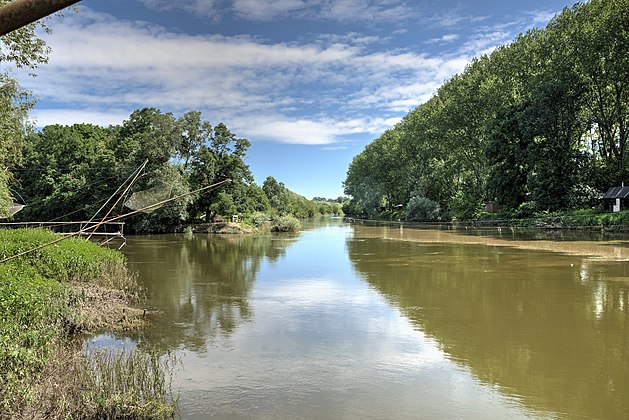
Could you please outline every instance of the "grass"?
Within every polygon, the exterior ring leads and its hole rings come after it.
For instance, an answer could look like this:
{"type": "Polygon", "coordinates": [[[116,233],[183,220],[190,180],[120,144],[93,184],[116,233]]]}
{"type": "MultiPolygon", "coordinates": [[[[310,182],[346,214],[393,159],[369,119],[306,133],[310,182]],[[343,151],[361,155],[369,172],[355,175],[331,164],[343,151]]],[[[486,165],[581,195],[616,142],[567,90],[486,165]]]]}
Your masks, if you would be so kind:
{"type": "Polygon", "coordinates": [[[629,211],[625,211],[617,213],[599,213],[593,210],[573,210],[575,211],[553,212],[545,212],[537,213],[529,218],[519,218],[511,217],[507,214],[485,214],[476,222],[481,224],[517,227],[569,229],[597,230],[606,231],[624,231],[629,230],[629,211]]]}
{"type": "Polygon", "coordinates": [[[67,302],[68,291],[60,284],[42,276],[32,269],[5,264],[0,267],[0,414],[31,399],[31,383],[47,362],[51,349],[51,344],[63,329],[69,313],[67,302]]]}
{"type": "MultiPolygon", "coordinates": [[[[164,399],[159,387],[147,388],[146,378],[158,386],[168,373],[155,357],[136,353],[123,356],[130,364],[123,364],[120,356],[110,356],[115,363],[108,363],[106,357],[92,352],[83,364],[80,357],[61,357],[76,332],[106,328],[111,329],[138,328],[143,311],[130,309],[129,302],[139,302],[140,292],[134,277],[127,271],[124,255],[80,239],[68,239],[12,261],[0,264],[0,418],[31,417],[56,418],[60,412],[62,417],[89,417],[108,418],[119,409],[122,416],[129,418],[155,417],[159,418],[172,417],[174,410],[172,402],[164,399]],[[75,389],[75,397],[55,400],[54,409],[29,415],[23,414],[47,406],[40,384],[54,380],[47,375],[56,375],[60,378],[57,388],[75,389]],[[102,379],[110,366],[116,367],[118,380],[129,381],[128,392],[118,393],[119,387],[105,388],[102,379]],[[77,380],[83,381],[73,388],[67,384],[77,380]],[[80,404],[70,404],[79,400],[76,391],[81,389],[80,404]],[[75,372],[71,375],[58,375],[61,372],[75,372]],[[114,392],[106,398],[107,391],[114,392]]],[[[57,239],[57,235],[49,231],[34,229],[0,230],[0,259],[57,239]]]]}

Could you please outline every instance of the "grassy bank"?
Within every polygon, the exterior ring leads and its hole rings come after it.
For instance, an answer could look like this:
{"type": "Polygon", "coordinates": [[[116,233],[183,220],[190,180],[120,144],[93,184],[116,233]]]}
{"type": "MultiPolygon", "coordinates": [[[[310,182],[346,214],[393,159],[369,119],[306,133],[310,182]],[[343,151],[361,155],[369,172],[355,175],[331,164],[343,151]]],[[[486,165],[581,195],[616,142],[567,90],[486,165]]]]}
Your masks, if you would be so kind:
{"type": "Polygon", "coordinates": [[[421,222],[405,222],[401,213],[387,213],[379,217],[374,217],[369,219],[353,218],[348,219],[367,221],[371,220],[375,222],[396,222],[428,226],[465,226],[488,227],[506,227],[540,229],[565,229],[591,231],[616,232],[622,232],[629,231],[629,210],[616,213],[602,213],[593,209],[583,210],[564,211],[554,212],[542,212],[524,215],[513,212],[491,213],[482,213],[475,219],[456,220],[452,219],[421,222]]]}
{"type": "Polygon", "coordinates": [[[577,210],[573,211],[551,212],[536,213],[528,217],[524,217],[508,213],[498,214],[483,213],[475,223],[479,226],[499,226],[529,228],[554,229],[565,229],[607,231],[613,232],[618,231],[629,231],[629,211],[625,211],[616,213],[601,213],[594,210],[577,210]]]}
{"type": "MultiPolygon", "coordinates": [[[[139,375],[160,377],[163,373],[159,364],[144,363],[135,356],[140,368],[129,371],[119,370],[131,376],[130,382],[139,385],[122,388],[111,388],[110,396],[98,390],[91,378],[103,376],[109,369],[107,363],[94,363],[82,353],[81,345],[71,344],[78,333],[110,329],[128,329],[141,327],[143,312],[130,306],[139,301],[139,289],[135,280],[127,271],[123,255],[79,239],[68,239],[18,259],[0,264],[0,418],[110,417],[115,410],[115,401],[124,402],[126,418],[157,417],[171,417],[174,412],[166,394],[149,390],[132,378],[139,375]]],[[[58,238],[56,234],[43,230],[26,229],[22,230],[0,230],[0,258],[10,256],[58,238]]]]}

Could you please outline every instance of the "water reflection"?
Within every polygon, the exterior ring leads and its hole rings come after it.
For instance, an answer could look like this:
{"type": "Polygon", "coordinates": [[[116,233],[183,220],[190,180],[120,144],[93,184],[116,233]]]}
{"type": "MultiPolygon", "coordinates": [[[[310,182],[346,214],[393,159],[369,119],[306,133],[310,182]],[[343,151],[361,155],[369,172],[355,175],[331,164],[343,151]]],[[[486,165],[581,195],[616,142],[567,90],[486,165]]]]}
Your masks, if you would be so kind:
{"type": "Polygon", "coordinates": [[[149,237],[131,237],[125,250],[132,269],[138,272],[140,283],[148,290],[149,304],[161,311],[155,320],[157,325],[144,331],[142,342],[146,341],[165,349],[181,347],[196,350],[204,348],[208,339],[220,335],[230,335],[243,323],[248,322],[253,316],[248,297],[263,262],[275,263],[284,255],[287,247],[294,243],[297,238],[262,236],[227,236],[197,235],[187,238],[182,235],[166,235],[149,237]]]}
{"type": "MultiPolygon", "coordinates": [[[[478,245],[468,239],[459,239],[447,232],[425,231],[383,227],[357,227],[354,238],[346,240],[348,253],[354,267],[370,285],[394,305],[421,331],[434,339],[442,350],[456,362],[469,367],[477,378],[534,409],[554,412],[566,417],[621,418],[629,411],[629,283],[629,266],[625,261],[598,261],[582,257],[509,248],[502,243],[478,245]],[[393,241],[380,238],[397,238],[393,241]]],[[[568,243],[567,250],[574,253],[594,252],[600,256],[608,256],[605,244],[582,244],[582,249],[568,243]]]]}

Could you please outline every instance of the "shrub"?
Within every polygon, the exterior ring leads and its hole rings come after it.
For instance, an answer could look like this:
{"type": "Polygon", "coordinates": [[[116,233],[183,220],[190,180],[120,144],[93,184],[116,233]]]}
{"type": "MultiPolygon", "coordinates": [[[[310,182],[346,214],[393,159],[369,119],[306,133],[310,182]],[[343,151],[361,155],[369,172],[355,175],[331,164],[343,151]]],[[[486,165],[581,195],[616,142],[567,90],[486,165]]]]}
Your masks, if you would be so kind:
{"type": "Polygon", "coordinates": [[[515,210],[514,214],[516,218],[524,218],[531,217],[537,210],[538,206],[536,201],[526,201],[519,205],[519,207],[515,210]]]}
{"type": "Polygon", "coordinates": [[[260,227],[270,221],[271,219],[269,215],[265,213],[261,212],[254,212],[252,216],[251,217],[251,221],[254,227],[260,227]]]}
{"type": "Polygon", "coordinates": [[[296,232],[301,229],[301,225],[298,219],[293,216],[289,215],[283,215],[285,216],[280,216],[276,218],[273,222],[272,231],[277,232],[296,232]]]}
{"type": "Polygon", "coordinates": [[[425,197],[414,196],[410,199],[407,205],[406,212],[406,220],[411,221],[435,221],[439,219],[440,212],[440,208],[439,204],[425,197]]]}

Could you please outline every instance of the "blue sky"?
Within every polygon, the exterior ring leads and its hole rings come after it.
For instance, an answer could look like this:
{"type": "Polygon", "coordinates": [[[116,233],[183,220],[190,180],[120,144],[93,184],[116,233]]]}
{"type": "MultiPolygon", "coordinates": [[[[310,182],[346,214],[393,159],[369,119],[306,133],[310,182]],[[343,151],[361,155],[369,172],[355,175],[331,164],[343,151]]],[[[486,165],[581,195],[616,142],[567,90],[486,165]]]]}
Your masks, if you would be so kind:
{"type": "Polygon", "coordinates": [[[425,0],[414,1],[392,0],[86,0],[79,2],[78,13],[69,12],[48,22],[54,33],[44,36],[52,50],[49,63],[40,67],[35,78],[20,76],[21,83],[33,92],[38,101],[33,113],[37,126],[86,122],[104,125],[119,124],[135,109],[152,106],[179,116],[189,110],[198,110],[213,124],[223,121],[235,133],[252,141],[247,162],[259,184],[270,174],[305,197],[322,196],[333,198],[343,194],[342,183],[351,159],[379,134],[399,121],[409,110],[426,101],[446,79],[463,70],[467,62],[531,28],[545,26],[552,16],[575,2],[566,0],[481,1],[425,0]]]}

